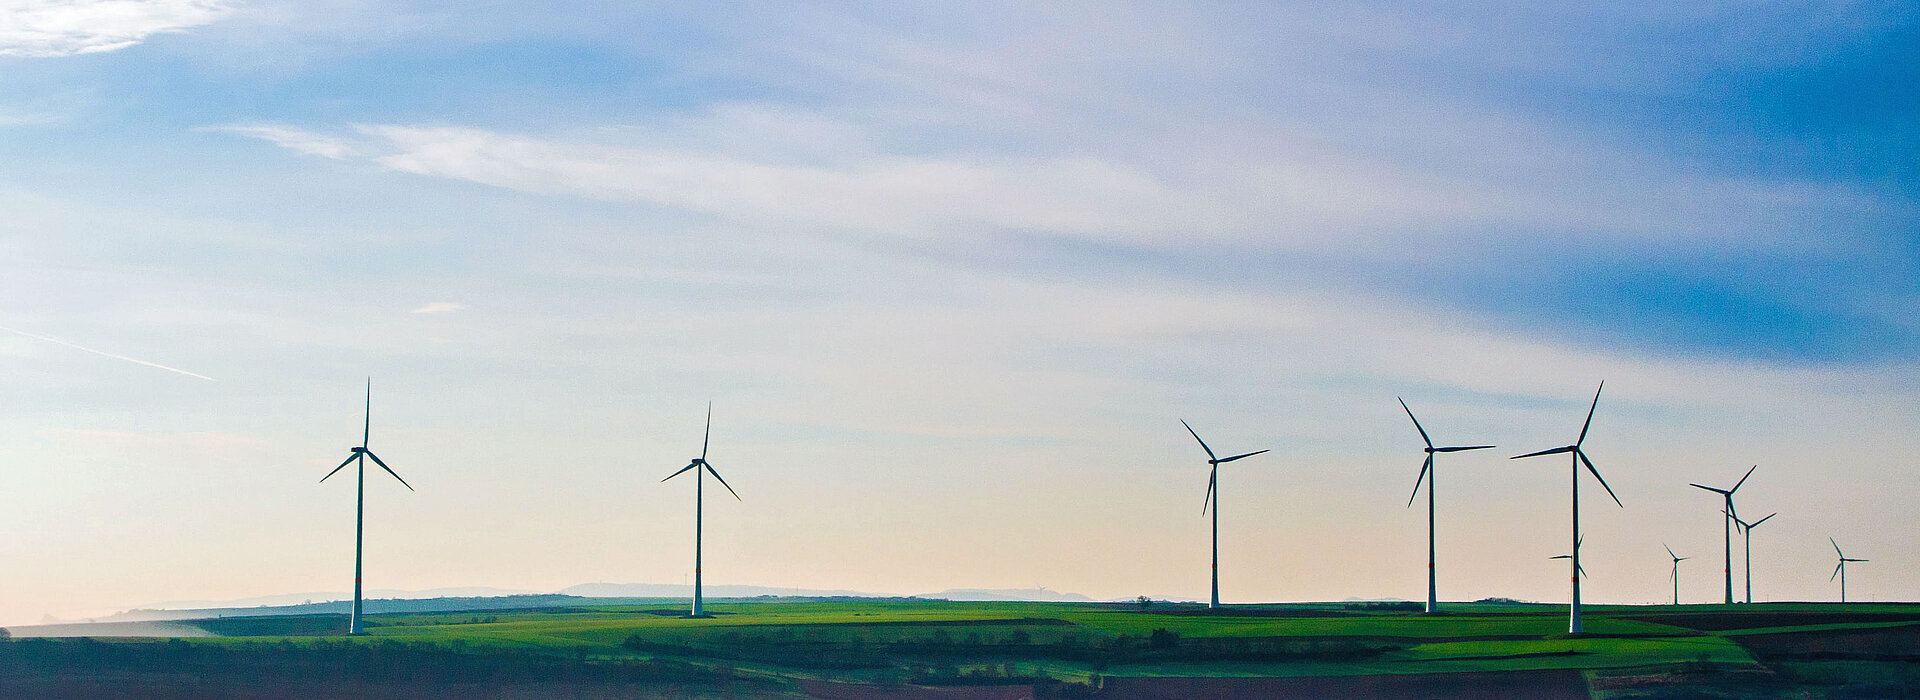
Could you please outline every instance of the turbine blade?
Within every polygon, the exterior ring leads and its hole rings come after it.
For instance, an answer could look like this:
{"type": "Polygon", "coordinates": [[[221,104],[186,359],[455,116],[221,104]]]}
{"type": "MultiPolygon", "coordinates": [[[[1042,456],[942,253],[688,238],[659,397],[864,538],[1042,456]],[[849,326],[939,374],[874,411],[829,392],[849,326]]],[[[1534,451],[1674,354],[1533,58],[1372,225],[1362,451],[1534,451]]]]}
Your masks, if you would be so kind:
{"type": "Polygon", "coordinates": [[[1424,442],[1430,448],[1434,446],[1428,434],[1424,430],[1405,403],[1403,399],[1396,397],[1416,427],[1422,437],[1424,442]]]}
{"type": "Polygon", "coordinates": [[[1600,384],[1597,390],[1587,418],[1579,437],[1576,441],[1575,446],[1583,445],[1586,436],[1589,430],[1594,413],[1597,408],[1597,402],[1601,392],[1604,388],[1604,379],[1600,384]]]}
{"type": "Polygon", "coordinates": [[[1217,460],[1217,458],[1210,448],[1197,434],[1183,418],[1182,423],[1200,444],[1208,455],[1210,459],[1217,460]]]}
{"type": "Polygon", "coordinates": [[[1583,578],[1587,578],[1588,576],[1583,567],[1584,566],[1576,565],[1576,569],[1579,576],[1583,578]]]}
{"type": "Polygon", "coordinates": [[[1835,549],[1838,556],[1844,558],[1844,554],[1838,546],[1836,541],[1835,541],[1830,537],[1830,542],[1835,549]]]}
{"type": "Polygon", "coordinates": [[[1727,491],[1729,495],[1737,490],[1751,475],[1756,468],[1757,470],[1757,465],[1754,465],[1736,484],[1736,485],[1727,491]]]}
{"type": "Polygon", "coordinates": [[[715,470],[710,464],[706,464],[706,471],[714,476],[733,495],[736,497],[736,500],[742,500],[739,496],[715,470]]]}
{"type": "Polygon", "coordinates": [[[352,462],[361,454],[357,452],[350,456],[338,466],[319,481],[323,482],[352,462]]]}
{"type": "Polygon", "coordinates": [[[1694,483],[1688,485],[1698,488],[1711,491],[1723,495],[1723,496],[1730,495],[1729,491],[1719,489],[1694,483]]]}
{"type": "Polygon", "coordinates": [[[1218,459],[1216,463],[1225,463],[1267,452],[1270,450],[1264,450],[1238,455],[1222,459],[1218,459]]]}
{"type": "Polygon", "coordinates": [[[1670,546],[1668,546],[1663,543],[1663,546],[1669,554],[1671,558],[1677,560],[1679,559],[1675,553],[1671,550],[1670,546]]]}
{"type": "Polygon", "coordinates": [[[1677,558],[1676,562],[1677,561],[1683,561],[1691,559],[1693,557],[1683,557],[1681,558],[1677,558]]]}
{"type": "Polygon", "coordinates": [[[679,475],[697,467],[700,463],[691,463],[663,479],[660,481],[664,482],[679,475]]]}
{"type": "Polygon", "coordinates": [[[411,491],[415,491],[409,484],[373,453],[370,450],[363,453],[371,458],[384,470],[405,486],[411,491]]]}
{"type": "Polygon", "coordinates": [[[1568,446],[1566,447],[1559,447],[1532,453],[1512,457],[1509,459],[1517,459],[1563,453],[1573,451],[1573,447],[1568,446]]]}
{"type": "Polygon", "coordinates": [[[704,462],[707,454],[710,437],[711,423],[711,402],[710,400],[707,415],[705,432],[703,434],[703,441],[701,457],[704,462]]]}
{"type": "Polygon", "coordinates": [[[1454,452],[1474,450],[1485,449],[1496,447],[1493,445],[1480,445],[1476,446],[1469,446],[1447,447],[1434,448],[1434,452],[1454,452]]]}
{"type": "Polygon", "coordinates": [[[1408,501],[1407,507],[1411,507],[1415,498],[1416,498],[1422,484],[1426,479],[1427,475],[1433,464],[1433,458],[1431,454],[1428,454],[1423,462],[1423,466],[1419,476],[1416,480],[1416,484],[1408,501]]]}
{"type": "Polygon", "coordinates": [[[1843,568],[1845,560],[1843,558],[1841,561],[1842,563],[1836,565],[1836,568],[1830,576],[1830,582],[1836,578],[1839,574],[1843,568]]]}
{"type": "Polygon", "coordinates": [[[1848,558],[1844,561],[1855,562],[1866,562],[1871,560],[1860,558],[1848,558]]]}
{"type": "Polygon", "coordinates": [[[1758,525],[1763,523],[1778,513],[1773,513],[1764,517],[1759,520],[1749,524],[1746,526],[1749,530],[1758,525]]]}
{"type": "Polygon", "coordinates": [[[367,381],[365,409],[363,427],[363,441],[362,448],[367,447],[369,443],[368,439],[370,435],[370,376],[367,381]]]}
{"type": "Polygon", "coordinates": [[[1202,515],[1206,514],[1211,501],[1216,484],[1217,467],[1214,472],[1210,473],[1208,489],[1203,504],[1202,515]]]}
{"type": "Polygon", "coordinates": [[[1569,555],[1556,555],[1549,558],[1552,559],[1569,559],[1572,557],[1569,555]]]}
{"type": "Polygon", "coordinates": [[[1596,480],[1603,486],[1619,507],[1624,507],[1607,483],[1584,453],[1576,449],[1574,453],[1579,459],[1589,470],[1596,480]]]}

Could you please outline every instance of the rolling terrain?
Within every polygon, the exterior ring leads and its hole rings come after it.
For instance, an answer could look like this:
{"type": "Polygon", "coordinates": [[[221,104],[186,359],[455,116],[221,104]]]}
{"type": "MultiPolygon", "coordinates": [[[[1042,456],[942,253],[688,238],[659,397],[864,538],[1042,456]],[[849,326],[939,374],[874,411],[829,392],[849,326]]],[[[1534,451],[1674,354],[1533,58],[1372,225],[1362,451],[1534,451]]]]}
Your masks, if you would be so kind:
{"type": "Polygon", "coordinates": [[[188,639],[17,639],[0,647],[0,691],[25,694],[59,688],[188,697],[254,697],[253,688],[298,688],[307,696],[360,693],[394,696],[526,697],[970,697],[1402,697],[1900,697],[1920,692],[1920,604],[1795,604],[1589,607],[1587,634],[1566,636],[1563,606],[1453,603],[1443,614],[1425,615],[1391,603],[1245,605],[1214,611],[1188,604],[961,602],[909,599],[716,599],[710,619],[687,619],[682,601],[663,599],[563,606],[385,613],[369,616],[366,635],[348,638],[343,614],[253,615],[181,622],[209,635],[188,639]]]}

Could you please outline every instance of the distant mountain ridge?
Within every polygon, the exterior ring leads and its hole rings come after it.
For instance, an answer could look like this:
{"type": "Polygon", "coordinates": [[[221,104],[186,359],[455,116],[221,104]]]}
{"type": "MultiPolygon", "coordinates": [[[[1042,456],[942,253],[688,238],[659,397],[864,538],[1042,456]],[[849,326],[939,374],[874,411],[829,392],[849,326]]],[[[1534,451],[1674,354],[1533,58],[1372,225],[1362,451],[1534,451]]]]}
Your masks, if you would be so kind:
{"type": "Polygon", "coordinates": [[[1049,602],[1097,602],[1093,599],[1082,594],[1054,591],[1041,587],[1030,589],[949,589],[938,593],[921,595],[915,597],[967,602],[1018,601],[1049,602]]]}
{"type": "MultiPolygon", "coordinates": [[[[562,595],[601,598],[658,598],[691,597],[693,586],[685,584],[613,583],[599,582],[571,586],[556,592],[562,595]]],[[[896,595],[845,590],[829,590],[741,585],[708,585],[703,587],[703,596],[713,598],[743,598],[768,596],[815,597],[851,597],[874,598],[901,597],[896,595]]]]}

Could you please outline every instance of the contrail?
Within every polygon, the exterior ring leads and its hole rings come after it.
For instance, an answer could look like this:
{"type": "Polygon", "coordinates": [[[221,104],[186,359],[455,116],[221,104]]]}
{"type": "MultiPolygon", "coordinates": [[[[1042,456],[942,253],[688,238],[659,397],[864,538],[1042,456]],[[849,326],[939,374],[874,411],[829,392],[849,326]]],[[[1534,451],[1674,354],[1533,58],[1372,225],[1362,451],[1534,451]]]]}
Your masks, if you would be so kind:
{"type": "Polygon", "coordinates": [[[180,374],[209,381],[218,381],[213,378],[192,372],[83,346],[63,340],[0,325],[0,330],[35,339],[65,346],[91,353],[180,374]]]}

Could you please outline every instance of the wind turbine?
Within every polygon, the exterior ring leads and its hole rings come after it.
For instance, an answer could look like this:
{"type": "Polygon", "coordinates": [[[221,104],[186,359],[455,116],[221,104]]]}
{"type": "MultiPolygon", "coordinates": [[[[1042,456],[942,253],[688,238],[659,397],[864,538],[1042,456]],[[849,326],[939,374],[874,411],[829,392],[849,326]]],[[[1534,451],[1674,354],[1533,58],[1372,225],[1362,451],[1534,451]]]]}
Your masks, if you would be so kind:
{"type": "Polygon", "coordinates": [[[1495,446],[1486,445],[1451,447],[1435,447],[1427,434],[1402,399],[1398,399],[1419,432],[1426,445],[1424,449],[1426,455],[1421,472],[1407,506],[1411,506],[1419,491],[1423,480],[1426,484],[1429,497],[1429,533],[1428,596],[1425,612],[1432,613],[1437,612],[1437,592],[1435,574],[1435,533],[1434,518],[1435,508],[1434,485],[1434,454],[1444,452],[1455,452],[1490,448],[1495,446]]]}
{"type": "Polygon", "coordinates": [[[664,482],[690,470],[694,470],[696,474],[696,552],[694,574],[693,601],[690,617],[707,617],[703,607],[701,562],[702,548],[703,486],[702,472],[711,473],[739,501],[738,495],[711,466],[706,459],[711,427],[711,402],[708,409],[705,433],[700,457],[693,459],[688,465],[661,480],[664,482]]]}
{"type": "Polygon", "coordinates": [[[1217,481],[1218,465],[1270,451],[1265,449],[1221,459],[1216,457],[1210,448],[1183,419],[1182,423],[1200,444],[1208,456],[1210,468],[1209,484],[1206,498],[1203,502],[1203,515],[1207,513],[1210,504],[1212,511],[1212,548],[1210,609],[1220,608],[1220,601],[1218,579],[1218,508],[1217,481]]]}
{"type": "Polygon", "coordinates": [[[1750,605],[1753,601],[1751,586],[1751,530],[1777,514],[1773,513],[1749,524],[1734,517],[1735,522],[1743,532],[1743,542],[1745,549],[1745,574],[1746,602],[1750,605]]]}
{"type": "Polygon", "coordinates": [[[1512,457],[1516,459],[1564,453],[1572,454],[1572,488],[1571,492],[1572,534],[1574,541],[1573,554],[1568,558],[1572,559],[1569,634],[1578,634],[1582,632],[1581,615],[1579,550],[1581,535],[1579,520],[1579,469],[1583,464],[1619,506],[1624,507],[1582,450],[1582,446],[1589,430],[1600,393],[1604,388],[1604,380],[1598,388],[1585,423],[1575,444],[1512,457]]]}
{"type": "Polygon", "coordinates": [[[1677,581],[1678,563],[1692,557],[1679,557],[1667,546],[1663,544],[1663,548],[1665,548],[1672,560],[1672,572],[1669,578],[1672,580],[1674,589],[1674,605],[1678,606],[1678,585],[1677,581]]]}
{"type": "Polygon", "coordinates": [[[1725,518],[1723,525],[1723,548],[1725,559],[1724,571],[1725,577],[1724,604],[1733,604],[1731,572],[1731,538],[1733,523],[1737,513],[1733,503],[1733,495],[1758,466],[1754,465],[1733,488],[1724,490],[1695,483],[1690,484],[1691,486],[1721,494],[1724,500],[1723,511],[1725,518]]]}
{"type": "MultiPolygon", "coordinates": [[[[1551,559],[1575,559],[1574,565],[1577,575],[1582,578],[1588,577],[1583,567],[1580,566],[1575,556],[1563,555],[1557,555],[1548,558],[1551,559]]],[[[1578,539],[1583,543],[1584,536],[1582,536],[1578,539]]],[[[1575,550],[1577,554],[1579,548],[1577,543],[1575,550]]]]}
{"type": "Polygon", "coordinates": [[[348,634],[359,634],[363,633],[362,608],[362,560],[364,524],[365,460],[371,458],[374,463],[391,475],[412,492],[412,487],[377,456],[368,449],[368,438],[370,431],[370,378],[368,382],[362,445],[350,448],[350,456],[319,481],[323,482],[352,462],[357,464],[357,484],[354,577],[354,594],[348,634]]]}
{"type": "Polygon", "coordinates": [[[1846,593],[1845,564],[1849,562],[1863,562],[1870,561],[1865,559],[1851,558],[1846,557],[1840,549],[1835,541],[1830,536],[1830,543],[1832,543],[1838,556],[1838,563],[1833,575],[1830,575],[1830,582],[1837,576],[1841,585],[1841,598],[1840,602],[1846,603],[1846,593]]]}

